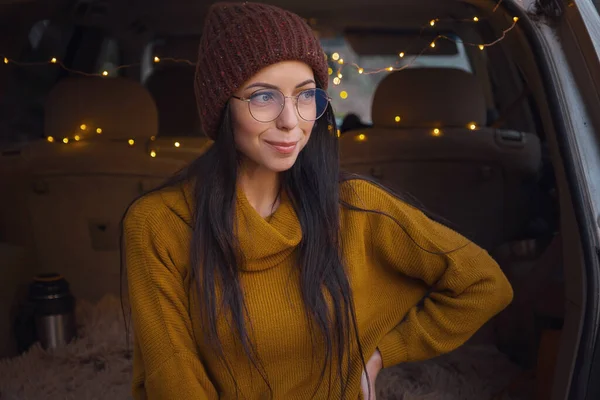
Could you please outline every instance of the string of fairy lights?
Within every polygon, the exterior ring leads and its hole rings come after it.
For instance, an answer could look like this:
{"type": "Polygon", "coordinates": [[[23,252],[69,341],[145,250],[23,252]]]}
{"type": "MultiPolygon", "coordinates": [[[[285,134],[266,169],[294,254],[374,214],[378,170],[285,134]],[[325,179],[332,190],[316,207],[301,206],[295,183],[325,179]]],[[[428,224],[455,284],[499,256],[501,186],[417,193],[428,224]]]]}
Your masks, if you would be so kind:
{"type": "MultiPolygon", "coordinates": [[[[429,43],[412,56],[408,56],[410,48],[398,52],[396,65],[389,65],[385,67],[370,69],[364,68],[355,63],[346,63],[342,55],[337,52],[332,53],[331,56],[324,55],[327,61],[333,61],[337,66],[336,71],[329,66],[328,73],[332,78],[333,85],[338,86],[342,84],[344,75],[343,69],[349,66],[353,67],[359,75],[367,75],[400,71],[412,67],[425,52],[434,50],[440,40],[445,40],[466,46],[476,47],[482,51],[497,44],[505,38],[509,32],[515,28],[519,20],[518,16],[514,16],[510,25],[502,30],[502,34],[496,39],[490,42],[478,43],[468,42],[442,34],[437,34],[429,43]],[[404,64],[398,66],[399,61],[404,64]],[[405,61],[410,57],[410,61],[405,61]]],[[[142,66],[141,62],[119,65],[112,68],[110,73],[107,69],[96,73],[86,72],[70,68],[55,56],[46,61],[30,62],[19,61],[4,55],[0,55],[4,64],[10,64],[21,67],[28,67],[49,65],[58,67],[70,73],[82,76],[108,78],[120,70],[142,66]]],[[[58,140],[51,136],[46,137],[49,143],[60,143],[67,144],[80,141],[104,133],[101,127],[92,127],[82,123],[72,136],[58,140]]],[[[456,22],[479,23],[483,19],[476,15],[467,19],[456,19],[448,20],[434,17],[421,27],[419,38],[428,29],[435,28],[438,24],[449,21],[456,22]]],[[[168,57],[162,58],[156,55],[152,59],[152,63],[182,63],[193,66],[197,65],[192,60],[168,57]]],[[[492,14],[498,10],[504,0],[498,0],[492,10],[492,14]]],[[[132,147],[136,145],[136,140],[132,138],[126,140],[126,144],[132,147]]],[[[340,94],[340,99],[347,99],[349,95],[344,89],[340,94]]],[[[179,141],[174,141],[172,145],[176,148],[183,147],[179,141]]],[[[158,153],[150,148],[149,153],[151,157],[156,157],[158,153]]],[[[439,136],[442,132],[436,128],[433,132],[433,136],[439,136]]],[[[362,141],[366,140],[365,134],[357,136],[357,140],[362,141]]],[[[472,130],[477,128],[475,124],[469,124],[468,128],[472,130]]],[[[399,115],[394,119],[398,124],[401,119],[399,115]]],[[[152,137],[151,142],[157,139],[152,137]]]]}
{"type": "MultiPolygon", "coordinates": [[[[52,136],[47,136],[45,140],[49,143],[64,143],[62,144],[76,143],[82,141],[93,141],[95,136],[100,137],[105,131],[101,128],[92,126],[84,123],[83,122],[72,136],[66,136],[61,139],[58,139],[52,136]]],[[[138,140],[135,138],[131,138],[127,139],[109,139],[113,142],[125,142],[128,146],[133,147],[137,145],[142,140],[138,140]]],[[[174,148],[182,148],[182,143],[178,140],[174,140],[172,144],[174,148]]],[[[157,151],[150,145],[149,154],[152,157],[157,157],[157,151]]],[[[156,136],[150,136],[150,144],[156,141],[156,136]]]]}

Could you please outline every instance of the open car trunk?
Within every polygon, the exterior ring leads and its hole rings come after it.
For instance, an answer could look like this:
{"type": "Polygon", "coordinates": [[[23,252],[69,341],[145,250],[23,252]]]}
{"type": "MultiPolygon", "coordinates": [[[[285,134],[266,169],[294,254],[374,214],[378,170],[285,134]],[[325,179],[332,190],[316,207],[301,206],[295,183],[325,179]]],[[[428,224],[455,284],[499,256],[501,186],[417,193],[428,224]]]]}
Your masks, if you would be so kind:
{"type": "MultiPolygon", "coordinates": [[[[549,53],[540,53],[535,35],[555,28],[563,13],[544,2],[486,1],[289,1],[277,3],[305,17],[323,44],[330,67],[330,92],[337,118],[342,168],[374,179],[422,203],[424,207],[491,253],[513,284],[515,301],[458,350],[428,361],[398,365],[382,371],[377,382],[377,399],[556,399],[568,397],[583,313],[585,262],[578,198],[565,165],[565,129],[556,122],[555,91],[548,86],[549,53]]],[[[192,84],[197,45],[208,3],[162,0],[131,2],[84,0],[51,6],[33,1],[13,2],[0,11],[2,26],[20,39],[0,38],[9,68],[0,70],[0,84],[4,89],[0,135],[0,253],[7,272],[0,284],[0,356],[0,398],[129,398],[131,377],[131,350],[125,337],[131,337],[120,303],[119,222],[127,204],[206,151],[211,143],[200,131],[192,84]],[[77,301],[78,338],[66,347],[49,353],[35,343],[27,313],[27,288],[34,275],[56,271],[66,278],[77,301]],[[84,104],[96,114],[96,125],[85,123],[73,104],[84,104]],[[106,134],[106,140],[86,145],[85,134],[106,134]],[[87,86],[90,76],[108,81],[87,86]],[[81,128],[67,132],[68,125],[81,128]]]]}

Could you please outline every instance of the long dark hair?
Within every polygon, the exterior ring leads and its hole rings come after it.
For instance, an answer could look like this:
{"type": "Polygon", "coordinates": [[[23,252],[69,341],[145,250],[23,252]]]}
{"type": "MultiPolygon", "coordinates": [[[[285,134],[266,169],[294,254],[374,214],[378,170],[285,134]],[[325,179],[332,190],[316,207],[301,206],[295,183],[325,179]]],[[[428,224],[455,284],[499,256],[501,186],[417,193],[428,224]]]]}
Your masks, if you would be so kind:
{"type": "MultiPolygon", "coordinates": [[[[331,395],[332,370],[337,374],[342,399],[346,395],[351,362],[350,351],[355,341],[364,371],[366,364],[359,336],[352,294],[340,248],[340,205],[353,210],[379,212],[358,208],[340,199],[340,183],[348,179],[365,179],[340,172],[337,129],[333,111],[330,104],[323,117],[316,121],[310,139],[291,169],[281,173],[281,188],[290,198],[302,229],[302,238],[297,253],[297,266],[300,278],[300,288],[315,354],[315,343],[324,343],[324,359],[319,382],[313,393],[313,397],[323,383],[328,366],[330,373],[328,384],[331,395]],[[330,301],[332,310],[327,306],[326,295],[330,301]],[[332,360],[337,359],[337,365],[333,369],[332,360]]],[[[225,107],[216,141],[207,152],[155,191],[189,182],[194,182],[193,227],[190,258],[193,279],[198,289],[203,330],[206,337],[235,381],[231,367],[227,361],[217,331],[219,310],[225,310],[230,317],[229,323],[232,331],[236,333],[248,357],[270,389],[268,376],[249,337],[245,321],[247,314],[239,274],[240,266],[244,261],[234,234],[236,188],[240,156],[234,144],[232,124],[229,106],[225,107]],[[218,305],[217,287],[221,301],[218,305]]]]}

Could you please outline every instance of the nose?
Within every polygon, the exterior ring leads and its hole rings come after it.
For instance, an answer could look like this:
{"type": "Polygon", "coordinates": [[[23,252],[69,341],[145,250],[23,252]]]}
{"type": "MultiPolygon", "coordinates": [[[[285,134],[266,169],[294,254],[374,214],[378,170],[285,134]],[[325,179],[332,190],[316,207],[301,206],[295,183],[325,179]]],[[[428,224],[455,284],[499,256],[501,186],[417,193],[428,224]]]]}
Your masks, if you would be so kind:
{"type": "Polygon", "coordinates": [[[276,125],[278,129],[283,130],[291,130],[297,126],[299,122],[299,118],[295,104],[295,100],[292,98],[284,98],[284,106],[282,111],[276,121],[276,125]]]}

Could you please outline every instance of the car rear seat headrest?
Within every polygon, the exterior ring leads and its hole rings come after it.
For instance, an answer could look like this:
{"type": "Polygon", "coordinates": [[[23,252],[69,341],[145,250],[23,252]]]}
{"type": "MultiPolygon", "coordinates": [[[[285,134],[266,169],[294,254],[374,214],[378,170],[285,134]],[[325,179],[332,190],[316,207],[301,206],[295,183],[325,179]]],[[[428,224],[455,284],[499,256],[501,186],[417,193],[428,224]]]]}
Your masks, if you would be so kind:
{"type": "Polygon", "coordinates": [[[484,94],[476,77],[470,73],[462,70],[447,68],[414,68],[393,72],[383,79],[378,86],[375,93],[372,108],[372,118],[374,127],[409,128],[424,127],[428,128],[443,127],[466,127],[473,123],[479,126],[484,126],[486,122],[486,104],[484,94]],[[399,123],[396,117],[400,117],[399,123]]]}
{"type": "Polygon", "coordinates": [[[76,134],[111,140],[143,139],[155,136],[158,131],[158,116],[156,106],[151,96],[143,86],[135,81],[123,78],[71,77],[62,80],[54,87],[47,97],[45,104],[45,135],[59,138],[64,137],[72,137],[76,134]],[[96,133],[97,128],[101,128],[101,136],[96,133]],[[85,130],[80,129],[85,125],[85,130]]]}
{"type": "Polygon", "coordinates": [[[153,97],[157,105],[159,116],[159,136],[203,136],[199,118],[194,89],[195,66],[185,65],[176,65],[159,68],[152,73],[145,82],[146,87],[153,97]]]}

